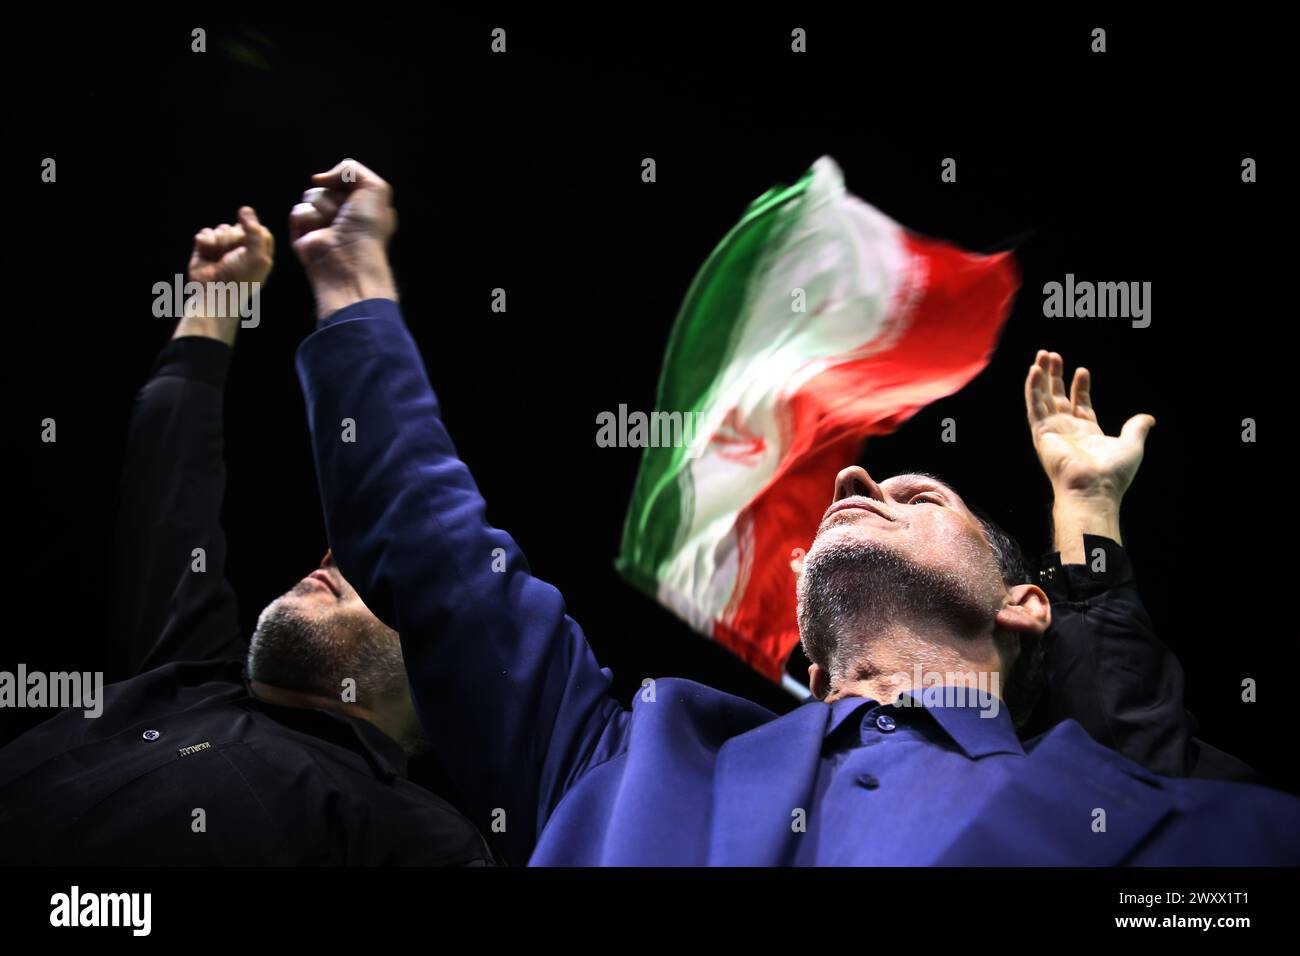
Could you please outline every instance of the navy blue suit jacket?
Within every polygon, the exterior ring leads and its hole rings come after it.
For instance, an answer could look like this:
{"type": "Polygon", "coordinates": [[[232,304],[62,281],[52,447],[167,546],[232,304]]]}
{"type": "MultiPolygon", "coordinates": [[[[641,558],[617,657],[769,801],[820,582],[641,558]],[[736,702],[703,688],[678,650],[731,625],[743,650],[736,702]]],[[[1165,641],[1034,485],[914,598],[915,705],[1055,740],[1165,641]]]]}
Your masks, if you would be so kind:
{"type": "MultiPolygon", "coordinates": [[[[638,694],[629,710],[610,696],[611,674],[600,667],[557,590],[533,576],[515,541],[486,521],[484,500],[448,436],[416,347],[392,301],[368,300],[336,313],[301,345],[296,362],[306,399],[328,535],[340,569],[378,616],[400,632],[415,703],[425,730],[462,794],[472,820],[498,838],[511,860],[545,864],[778,864],[791,862],[800,834],[791,825],[791,809],[805,806],[815,779],[831,708],[816,700],[780,717],[758,705],[686,680],[659,679],[652,702],[638,694]],[[353,441],[344,440],[345,419],[354,422],[353,441]]],[[[1254,785],[1156,776],[1091,739],[1077,723],[1067,719],[1017,752],[971,757],[1005,762],[985,791],[969,794],[969,823],[924,857],[935,864],[1169,864],[1300,864],[1300,799],[1254,785]],[[1097,809],[1105,810],[1105,832],[1096,829],[1097,809]]]]}

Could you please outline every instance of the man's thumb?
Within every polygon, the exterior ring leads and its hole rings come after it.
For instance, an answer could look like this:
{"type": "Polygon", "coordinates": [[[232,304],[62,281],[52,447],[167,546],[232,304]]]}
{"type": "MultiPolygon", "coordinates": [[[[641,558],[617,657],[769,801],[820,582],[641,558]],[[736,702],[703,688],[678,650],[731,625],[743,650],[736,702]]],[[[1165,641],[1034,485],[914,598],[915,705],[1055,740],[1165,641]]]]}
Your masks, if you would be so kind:
{"type": "Polygon", "coordinates": [[[1140,414],[1132,417],[1124,425],[1121,432],[1121,438],[1143,445],[1150,430],[1157,422],[1151,414],[1140,414]]]}

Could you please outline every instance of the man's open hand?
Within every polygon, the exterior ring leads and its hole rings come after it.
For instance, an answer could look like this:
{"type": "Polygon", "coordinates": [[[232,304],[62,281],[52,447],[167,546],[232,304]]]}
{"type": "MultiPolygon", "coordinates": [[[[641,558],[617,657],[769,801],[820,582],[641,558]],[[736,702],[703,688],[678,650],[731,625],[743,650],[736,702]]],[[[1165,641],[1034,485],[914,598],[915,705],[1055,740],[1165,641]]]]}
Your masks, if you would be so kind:
{"type": "Polygon", "coordinates": [[[312,184],[290,214],[290,231],[294,248],[316,293],[319,313],[322,317],[346,305],[368,298],[397,298],[385,247],[396,229],[397,219],[389,184],[362,164],[350,159],[342,161],[332,169],[312,176],[312,184]]]}
{"type": "Polygon", "coordinates": [[[1055,544],[1063,563],[1081,563],[1085,560],[1083,534],[1101,535],[1120,543],[1119,514],[1121,499],[1135,476],[1143,456],[1145,439],[1155,420],[1150,414],[1138,414],[1127,420],[1118,436],[1104,435],[1091,404],[1090,375],[1086,368],[1077,368],[1067,396],[1061,355],[1040,349],[1025,381],[1025,397],[1029,424],[1036,451],[1054,490],[1053,517],[1055,544]]]}
{"type": "Polygon", "coordinates": [[[1127,420],[1118,436],[1104,435],[1091,404],[1090,373],[1083,367],[1076,369],[1069,394],[1065,390],[1062,357],[1057,353],[1039,351],[1024,384],[1029,425],[1039,459],[1057,494],[1119,499],[1131,483],[1142,460],[1146,436],[1156,419],[1148,414],[1138,414],[1127,420]]]}

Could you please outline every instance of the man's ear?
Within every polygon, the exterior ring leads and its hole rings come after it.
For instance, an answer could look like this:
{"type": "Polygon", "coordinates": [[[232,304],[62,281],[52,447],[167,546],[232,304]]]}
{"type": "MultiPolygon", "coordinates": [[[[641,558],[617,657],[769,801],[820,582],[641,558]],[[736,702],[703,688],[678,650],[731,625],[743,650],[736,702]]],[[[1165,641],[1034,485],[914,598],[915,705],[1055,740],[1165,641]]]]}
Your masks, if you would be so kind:
{"type": "Polygon", "coordinates": [[[1043,590],[1034,584],[1021,584],[1011,587],[1008,591],[1002,607],[996,615],[995,624],[997,628],[1040,637],[1051,625],[1051,611],[1050,602],[1043,590]]]}
{"type": "Polygon", "coordinates": [[[830,688],[829,673],[819,665],[814,663],[810,665],[808,669],[810,690],[815,698],[819,700],[824,699],[830,688]]]}

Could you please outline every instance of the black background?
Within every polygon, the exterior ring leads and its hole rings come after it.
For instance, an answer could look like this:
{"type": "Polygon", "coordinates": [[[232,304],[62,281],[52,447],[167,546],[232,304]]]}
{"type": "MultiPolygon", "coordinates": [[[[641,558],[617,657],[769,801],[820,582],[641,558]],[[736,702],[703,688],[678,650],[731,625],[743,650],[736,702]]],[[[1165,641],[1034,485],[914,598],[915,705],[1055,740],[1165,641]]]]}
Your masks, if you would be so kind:
{"type": "MultiPolygon", "coordinates": [[[[989,252],[1018,237],[1023,286],[990,366],[964,390],[925,409],[895,435],[871,442],[862,461],[878,479],[909,468],[934,472],[993,515],[1034,555],[1047,548],[1048,494],[1025,425],[1021,381],[1037,347],[1093,369],[1095,406],[1108,433],[1137,411],[1157,416],[1141,471],[1124,504],[1124,535],[1159,634],[1185,663],[1188,701],[1207,738],[1298,791],[1287,696],[1298,661],[1293,626],[1274,623],[1291,585],[1283,543],[1292,538],[1294,489],[1280,455],[1286,418],[1289,246],[1270,238],[1285,221],[1275,130],[1289,120],[1271,71],[1281,68],[1266,27],[1214,23],[1152,26],[1107,17],[998,23],[933,14],[859,19],[768,13],[729,23],[629,9],[626,20],[401,19],[354,8],[345,13],[243,20],[9,20],[5,40],[6,415],[5,629],[0,669],[101,669],[109,536],[129,404],[172,326],[151,316],[152,284],[184,271],[193,233],[253,204],[278,238],[276,268],[261,299],[261,327],[241,332],[227,397],[229,571],[249,630],[259,609],[312,568],[326,547],[293,354],[315,317],[308,288],[287,241],[287,214],[311,174],[352,155],[391,181],[401,222],[392,249],[406,319],[421,346],[450,431],[489,503],[489,519],[516,536],[537,574],[558,586],[625,700],[647,676],[687,676],[785,710],[796,702],[623,583],[611,568],[640,452],[595,447],[595,415],[605,409],[651,409],[667,333],[692,275],[750,200],[830,153],[844,169],[850,190],[914,230],[989,252]],[[1069,272],[1089,281],[1152,281],[1153,324],[1043,318],[1041,286],[1069,272]],[[789,53],[792,26],[809,30],[809,54],[789,53]],[[489,53],[491,27],[508,29],[508,54],[489,53]],[[1091,27],[1108,28],[1108,53],[1089,53],[1091,27]],[[40,419],[57,419],[58,444],[40,443],[40,419]],[[1259,160],[1260,183],[1241,183],[1244,156],[1259,160]],[[207,28],[208,53],[189,52],[192,27],[207,28]],[[958,183],[940,182],[942,158],[957,159],[958,183]],[[493,288],[507,289],[508,313],[489,311],[493,288]],[[1244,417],[1259,422],[1258,444],[1240,441],[1244,417]],[[658,183],[640,182],[642,158],[657,160],[658,183]],[[39,181],[44,157],[57,159],[57,183],[39,181]],[[943,418],[956,418],[958,442],[939,441],[943,418]],[[1259,702],[1242,703],[1241,681],[1257,679],[1259,702]]],[[[4,713],[8,735],[44,714],[4,713]]]]}

